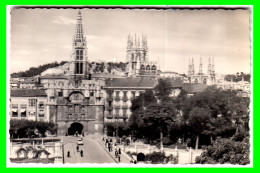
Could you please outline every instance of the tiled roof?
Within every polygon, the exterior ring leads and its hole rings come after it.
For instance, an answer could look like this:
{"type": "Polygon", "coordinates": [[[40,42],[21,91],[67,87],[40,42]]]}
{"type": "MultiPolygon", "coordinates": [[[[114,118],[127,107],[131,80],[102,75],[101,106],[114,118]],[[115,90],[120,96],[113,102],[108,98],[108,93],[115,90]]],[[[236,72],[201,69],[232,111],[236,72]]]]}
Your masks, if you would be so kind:
{"type": "Polygon", "coordinates": [[[206,84],[194,83],[184,83],[183,85],[183,89],[187,91],[189,93],[195,93],[204,91],[208,86],[206,84]]]}
{"type": "Polygon", "coordinates": [[[172,87],[175,88],[182,87],[183,85],[183,80],[182,82],[181,78],[166,78],[166,80],[170,82],[172,87]]]}
{"type": "Polygon", "coordinates": [[[106,86],[109,87],[119,88],[122,87],[135,87],[144,88],[148,87],[153,88],[156,84],[157,82],[156,78],[146,77],[138,77],[136,78],[125,78],[111,79],[107,79],[106,82],[106,86]]]}
{"type": "Polygon", "coordinates": [[[34,89],[18,89],[16,90],[11,90],[11,97],[47,97],[47,95],[44,90],[34,89]]]}

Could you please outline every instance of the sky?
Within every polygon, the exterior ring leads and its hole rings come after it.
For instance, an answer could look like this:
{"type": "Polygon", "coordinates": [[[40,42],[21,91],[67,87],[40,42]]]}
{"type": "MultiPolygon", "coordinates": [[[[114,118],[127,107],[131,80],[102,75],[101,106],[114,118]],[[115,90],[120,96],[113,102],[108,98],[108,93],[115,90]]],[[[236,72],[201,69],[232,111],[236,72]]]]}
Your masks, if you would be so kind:
{"type": "MultiPolygon", "coordinates": [[[[177,10],[170,9],[166,10],[126,9],[80,9],[83,21],[84,33],[87,39],[88,57],[89,61],[96,61],[100,60],[111,61],[115,60],[120,61],[126,61],[126,54],[127,38],[128,34],[140,36],[140,38],[142,34],[147,36],[149,53],[148,51],[149,60],[153,61],[157,61],[159,56],[159,63],[162,71],[171,71],[187,74],[188,70],[189,61],[193,56],[195,67],[195,72],[198,72],[200,58],[202,58],[203,66],[203,72],[207,74],[208,60],[209,57],[214,57],[215,71],[222,74],[232,74],[239,72],[250,73],[250,14],[249,10],[177,10]]],[[[69,61],[72,51],[72,39],[75,33],[75,26],[77,14],[79,9],[23,9],[12,9],[11,14],[10,29],[10,73],[28,70],[31,67],[36,67],[47,63],[65,61],[69,61]]]]}

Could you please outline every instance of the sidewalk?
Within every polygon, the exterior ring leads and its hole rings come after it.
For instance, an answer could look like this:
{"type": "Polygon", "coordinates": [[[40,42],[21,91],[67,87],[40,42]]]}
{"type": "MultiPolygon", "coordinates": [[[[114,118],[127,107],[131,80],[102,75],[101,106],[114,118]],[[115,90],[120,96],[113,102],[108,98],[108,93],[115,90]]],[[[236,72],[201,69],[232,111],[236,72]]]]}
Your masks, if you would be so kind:
{"type": "MultiPolygon", "coordinates": [[[[95,136],[94,138],[104,149],[116,162],[117,163],[121,164],[119,163],[126,164],[130,164],[130,160],[123,155],[125,154],[121,154],[120,153],[120,162],[118,162],[118,158],[115,157],[115,154],[114,147],[112,147],[112,151],[110,152],[109,153],[108,148],[105,147],[105,141],[102,141],[102,136],[95,136]]],[[[123,150],[121,147],[121,151],[122,151],[121,153],[123,152],[123,150]]]]}

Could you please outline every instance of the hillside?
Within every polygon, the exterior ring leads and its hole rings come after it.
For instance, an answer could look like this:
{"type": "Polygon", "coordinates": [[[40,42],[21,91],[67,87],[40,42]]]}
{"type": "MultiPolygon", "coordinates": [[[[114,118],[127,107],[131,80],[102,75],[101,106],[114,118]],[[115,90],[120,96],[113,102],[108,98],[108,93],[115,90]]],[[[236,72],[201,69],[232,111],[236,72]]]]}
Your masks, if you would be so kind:
{"type": "MultiPolygon", "coordinates": [[[[49,74],[60,74],[69,75],[69,63],[65,61],[60,62],[62,63],[58,63],[56,62],[47,64],[36,67],[31,67],[29,70],[22,72],[15,73],[11,74],[12,79],[13,78],[20,77],[28,77],[39,76],[37,75],[43,76],[49,74]]],[[[111,62],[106,63],[104,62],[99,63],[95,62],[92,62],[88,64],[88,65],[90,73],[94,74],[95,73],[101,74],[102,73],[107,74],[111,73],[120,75],[124,75],[124,74],[126,70],[126,63],[120,62],[119,63],[111,62]]]]}

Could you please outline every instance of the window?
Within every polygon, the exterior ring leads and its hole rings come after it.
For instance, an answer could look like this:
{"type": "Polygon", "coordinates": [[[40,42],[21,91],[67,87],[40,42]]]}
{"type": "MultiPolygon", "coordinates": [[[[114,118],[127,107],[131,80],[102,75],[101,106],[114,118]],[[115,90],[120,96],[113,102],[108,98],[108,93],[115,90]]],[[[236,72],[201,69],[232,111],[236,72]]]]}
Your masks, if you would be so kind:
{"type": "Polygon", "coordinates": [[[29,99],[29,107],[35,107],[36,105],[36,99],[29,99]]]}
{"type": "Polygon", "coordinates": [[[116,113],[116,117],[120,116],[119,115],[119,109],[115,109],[116,113]]]}
{"type": "Polygon", "coordinates": [[[44,109],[44,103],[43,102],[39,102],[39,109],[44,109]]]}
{"type": "Polygon", "coordinates": [[[21,109],[21,117],[26,117],[26,109],[21,109]]]}
{"type": "Polygon", "coordinates": [[[90,91],[90,96],[94,96],[94,91],[90,91]]]}
{"type": "Polygon", "coordinates": [[[112,106],[112,101],[110,101],[108,102],[109,106],[112,106]]]}
{"type": "Polygon", "coordinates": [[[39,117],[44,117],[44,110],[39,110],[39,117]]]}
{"type": "Polygon", "coordinates": [[[12,104],[12,117],[18,117],[18,104],[12,104]]]}
{"type": "Polygon", "coordinates": [[[59,91],[58,94],[59,97],[63,97],[63,92],[61,91],[59,91]]]}
{"type": "Polygon", "coordinates": [[[68,119],[72,119],[72,114],[68,114],[68,119]]]}
{"type": "Polygon", "coordinates": [[[135,96],[136,92],[134,91],[132,91],[132,97],[135,98],[135,96]]]}

